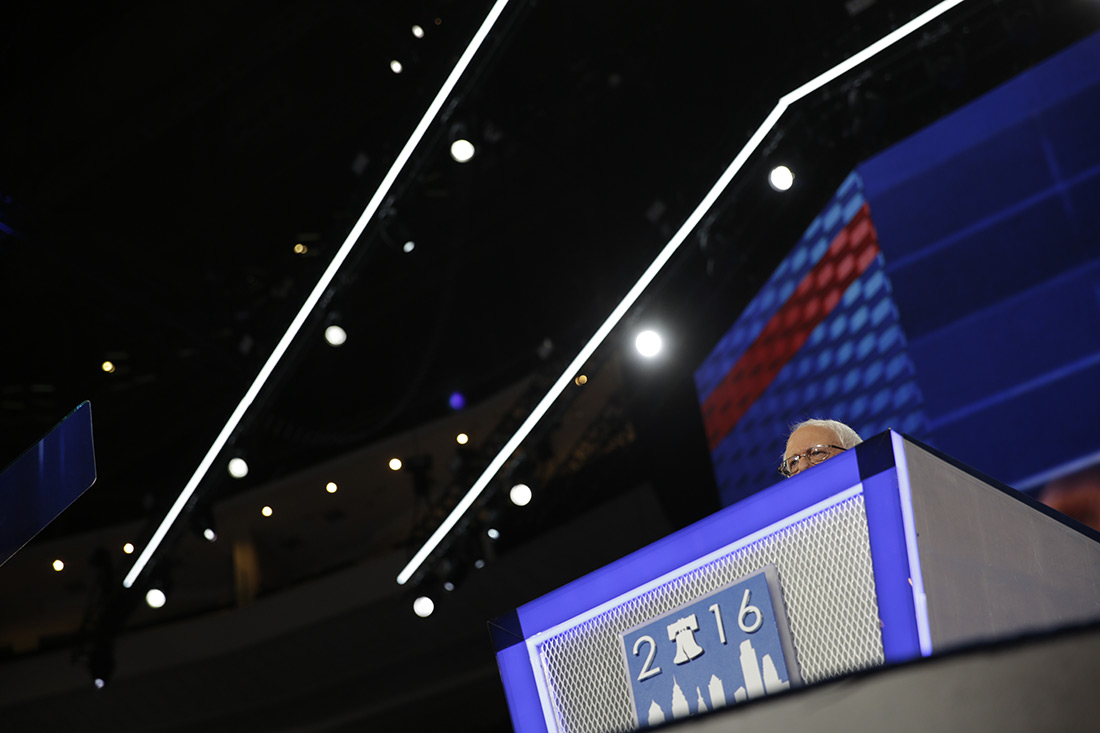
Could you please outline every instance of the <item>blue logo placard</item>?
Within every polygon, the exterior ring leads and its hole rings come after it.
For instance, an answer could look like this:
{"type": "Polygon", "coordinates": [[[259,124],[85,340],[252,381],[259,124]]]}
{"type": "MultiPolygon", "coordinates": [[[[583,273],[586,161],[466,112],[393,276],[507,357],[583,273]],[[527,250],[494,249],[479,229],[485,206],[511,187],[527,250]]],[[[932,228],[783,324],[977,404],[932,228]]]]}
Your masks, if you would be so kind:
{"type": "Polygon", "coordinates": [[[778,576],[772,564],[756,573],[621,634],[622,647],[638,725],[643,727],[699,713],[777,692],[800,682],[779,591],[778,576]]]}

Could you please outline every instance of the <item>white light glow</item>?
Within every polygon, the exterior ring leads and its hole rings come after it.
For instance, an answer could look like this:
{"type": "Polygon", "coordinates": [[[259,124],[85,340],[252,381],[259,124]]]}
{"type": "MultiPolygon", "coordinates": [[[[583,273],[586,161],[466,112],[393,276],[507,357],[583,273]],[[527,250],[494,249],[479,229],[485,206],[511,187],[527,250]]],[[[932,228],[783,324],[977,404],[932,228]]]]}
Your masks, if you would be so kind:
{"type": "Polygon", "coordinates": [[[325,487],[327,492],[331,494],[335,493],[338,489],[338,485],[334,482],[328,482],[325,487]]]}
{"type": "Polygon", "coordinates": [[[400,61],[395,59],[390,61],[390,67],[391,71],[395,74],[400,74],[403,70],[403,66],[400,61]]]}
{"type": "Polygon", "coordinates": [[[500,533],[497,529],[493,528],[489,528],[487,531],[487,535],[489,538],[494,540],[499,539],[500,533]]]}
{"type": "Polygon", "coordinates": [[[485,563],[484,559],[477,559],[474,563],[474,569],[483,569],[486,563],[485,563]]]}
{"type": "Polygon", "coordinates": [[[273,516],[273,511],[272,507],[265,505],[261,510],[261,514],[265,517],[269,517],[273,516]]]}
{"type": "Polygon", "coordinates": [[[133,553],[135,549],[134,544],[128,542],[123,545],[123,552],[128,555],[133,553]]]}
{"type": "Polygon", "coordinates": [[[325,329],[324,336],[326,341],[333,346],[341,346],[347,341],[347,333],[343,328],[337,325],[330,325],[325,329]]]}
{"type": "Polygon", "coordinates": [[[164,606],[166,602],[166,594],[161,590],[156,588],[152,588],[147,591],[145,598],[147,605],[152,608],[158,609],[164,606]]]}
{"type": "Polygon", "coordinates": [[[227,469],[231,476],[238,479],[247,476],[249,468],[247,462],[243,459],[239,457],[235,457],[228,462],[227,469]]]}
{"type": "Polygon", "coordinates": [[[450,154],[455,161],[462,163],[468,162],[475,155],[475,149],[472,143],[464,139],[459,139],[452,142],[450,149],[450,154]]]}
{"type": "Polygon", "coordinates": [[[401,469],[403,464],[400,459],[395,457],[390,459],[388,463],[389,468],[393,471],[397,471],[401,469]]]}
{"type": "Polygon", "coordinates": [[[461,445],[464,445],[468,443],[469,439],[468,435],[465,433],[459,433],[456,437],[456,442],[461,445]]]}
{"type": "Polygon", "coordinates": [[[635,340],[635,347],[642,356],[649,358],[656,356],[661,351],[662,345],[662,340],[659,334],[652,330],[645,330],[638,334],[635,340]]]}
{"type": "Polygon", "coordinates": [[[789,190],[793,184],[794,176],[790,169],[786,166],[781,165],[772,169],[769,175],[769,183],[775,190],[782,191],[789,190]]]}
{"type": "Polygon", "coordinates": [[[526,506],[532,500],[533,494],[529,486],[521,483],[513,486],[510,490],[509,497],[513,504],[520,506],[526,506]]]}
{"type": "Polygon", "coordinates": [[[446,79],[379,185],[369,202],[298,312],[185,486],[123,580],[123,587],[131,587],[158,548],[247,411],[259,393],[353,249],[364,231],[387,196],[405,166],[506,6],[509,0],[497,0],[446,79]]]}
{"type": "Polygon", "coordinates": [[[414,600],[413,605],[414,614],[422,618],[426,618],[432,614],[434,610],[434,603],[431,598],[424,596],[420,596],[414,600]]]}
{"type": "Polygon", "coordinates": [[[212,542],[217,539],[217,535],[214,529],[208,527],[203,530],[203,536],[207,541],[212,542]]]}
{"type": "Polygon", "coordinates": [[[106,685],[106,681],[102,678],[96,677],[93,682],[94,686],[98,689],[103,689],[106,685]]]}
{"type": "Polygon", "coordinates": [[[404,253],[411,253],[415,248],[415,242],[411,240],[405,242],[402,248],[404,253]]]}
{"type": "Polygon", "coordinates": [[[53,569],[58,572],[64,570],[65,565],[63,561],[59,559],[55,559],[52,564],[53,569]]]}
{"type": "Polygon", "coordinates": [[[417,38],[423,38],[425,35],[424,29],[419,25],[413,25],[411,29],[412,34],[417,38]]]}
{"type": "Polygon", "coordinates": [[[789,106],[877,54],[963,2],[965,0],[944,0],[857,54],[782,97],[689,216],[638,280],[548,391],[513,435],[504,445],[448,516],[400,572],[396,579],[399,584],[405,584],[415,573],[474,503],[509,458],[533,429],[572,380],[629,310],[714,204],[736,175],[774,127],[789,106]]]}
{"type": "Polygon", "coordinates": [[[450,581],[446,581],[442,584],[445,591],[450,592],[455,589],[455,584],[450,581]]]}

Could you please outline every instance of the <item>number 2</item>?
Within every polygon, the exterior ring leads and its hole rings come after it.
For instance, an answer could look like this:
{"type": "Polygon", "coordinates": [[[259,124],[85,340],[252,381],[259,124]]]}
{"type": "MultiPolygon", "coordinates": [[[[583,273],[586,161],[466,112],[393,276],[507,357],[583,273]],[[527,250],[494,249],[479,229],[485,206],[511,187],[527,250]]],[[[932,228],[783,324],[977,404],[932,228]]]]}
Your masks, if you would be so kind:
{"type": "Polygon", "coordinates": [[[661,667],[650,668],[656,652],[656,642],[651,636],[643,635],[636,640],[633,649],[633,655],[639,656],[639,647],[644,641],[650,645],[649,652],[642,669],[637,679],[640,681],[661,673],[661,667]]]}

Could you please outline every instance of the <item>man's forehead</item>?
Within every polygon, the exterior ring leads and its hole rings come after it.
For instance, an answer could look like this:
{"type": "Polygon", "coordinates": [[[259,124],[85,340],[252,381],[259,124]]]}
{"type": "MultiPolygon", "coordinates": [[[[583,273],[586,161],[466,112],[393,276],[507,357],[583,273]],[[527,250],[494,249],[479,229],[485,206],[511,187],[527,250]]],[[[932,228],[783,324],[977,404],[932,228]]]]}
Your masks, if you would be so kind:
{"type": "Polygon", "coordinates": [[[793,449],[804,449],[816,444],[835,444],[838,439],[835,432],[829,428],[815,425],[808,425],[800,428],[793,433],[787,443],[788,452],[793,449]]]}

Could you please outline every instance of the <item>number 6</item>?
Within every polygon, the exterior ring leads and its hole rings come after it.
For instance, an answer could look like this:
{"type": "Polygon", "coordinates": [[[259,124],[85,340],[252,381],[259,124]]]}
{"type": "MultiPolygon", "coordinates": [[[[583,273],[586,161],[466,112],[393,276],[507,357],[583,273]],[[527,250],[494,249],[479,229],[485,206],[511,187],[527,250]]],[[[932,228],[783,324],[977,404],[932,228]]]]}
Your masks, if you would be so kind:
{"type": "Polygon", "coordinates": [[[738,624],[741,630],[747,633],[752,633],[759,629],[763,621],[762,613],[758,607],[749,604],[750,596],[750,591],[746,588],[738,615],[738,624]],[[751,626],[746,623],[746,617],[755,613],[755,621],[751,626]]]}

